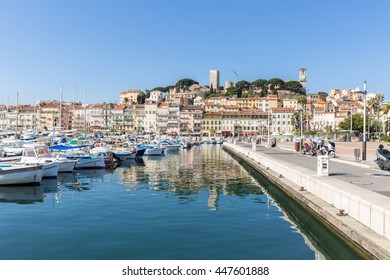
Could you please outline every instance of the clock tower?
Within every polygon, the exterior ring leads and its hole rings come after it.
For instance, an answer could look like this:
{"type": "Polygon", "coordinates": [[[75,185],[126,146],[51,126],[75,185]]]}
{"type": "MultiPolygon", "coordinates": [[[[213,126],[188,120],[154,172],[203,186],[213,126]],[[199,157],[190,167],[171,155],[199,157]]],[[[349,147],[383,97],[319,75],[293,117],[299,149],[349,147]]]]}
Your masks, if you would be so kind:
{"type": "Polygon", "coordinates": [[[300,68],[299,71],[299,81],[301,84],[303,88],[305,93],[306,93],[306,68],[300,68]]]}

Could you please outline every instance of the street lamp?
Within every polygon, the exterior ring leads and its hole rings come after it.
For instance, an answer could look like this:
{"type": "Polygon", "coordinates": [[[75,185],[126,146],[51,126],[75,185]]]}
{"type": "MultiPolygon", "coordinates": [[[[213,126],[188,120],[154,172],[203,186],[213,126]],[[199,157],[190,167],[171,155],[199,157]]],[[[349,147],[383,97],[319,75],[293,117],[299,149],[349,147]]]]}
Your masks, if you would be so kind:
{"type": "Polygon", "coordinates": [[[352,118],[353,110],[352,112],[353,109],[351,105],[350,112],[350,133],[352,133],[353,127],[353,122],[352,118]]]}
{"type": "Polygon", "coordinates": [[[267,130],[268,136],[267,140],[268,148],[270,145],[270,108],[268,108],[268,120],[267,124],[268,124],[267,130]]]}
{"type": "Polygon", "coordinates": [[[364,81],[364,87],[363,91],[364,99],[364,106],[363,111],[364,109],[363,118],[363,135],[362,152],[362,160],[365,161],[366,159],[366,117],[367,113],[366,108],[366,81],[364,81]]]}

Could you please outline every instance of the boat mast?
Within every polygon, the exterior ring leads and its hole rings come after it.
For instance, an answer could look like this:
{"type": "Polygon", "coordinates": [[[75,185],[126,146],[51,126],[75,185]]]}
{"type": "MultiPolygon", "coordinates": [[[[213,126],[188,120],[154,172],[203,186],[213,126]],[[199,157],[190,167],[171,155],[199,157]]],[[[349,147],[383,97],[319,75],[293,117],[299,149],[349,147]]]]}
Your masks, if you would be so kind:
{"type": "Polygon", "coordinates": [[[63,84],[61,84],[61,88],[60,103],[60,108],[59,121],[59,125],[61,131],[62,128],[62,106],[63,90],[63,84]]]}
{"type": "MultiPolygon", "coordinates": [[[[73,119],[72,123],[75,123],[75,80],[73,80],[73,99],[72,114],[72,121],[73,119]]],[[[74,127],[73,126],[72,124],[72,131],[74,127]]]]}
{"type": "Polygon", "coordinates": [[[86,122],[86,89],[84,89],[84,137],[86,137],[86,125],[87,127],[86,122]]]}
{"type": "Polygon", "coordinates": [[[15,138],[18,139],[19,139],[18,134],[18,116],[19,112],[18,110],[19,98],[19,94],[17,91],[16,100],[16,127],[15,138]]]}

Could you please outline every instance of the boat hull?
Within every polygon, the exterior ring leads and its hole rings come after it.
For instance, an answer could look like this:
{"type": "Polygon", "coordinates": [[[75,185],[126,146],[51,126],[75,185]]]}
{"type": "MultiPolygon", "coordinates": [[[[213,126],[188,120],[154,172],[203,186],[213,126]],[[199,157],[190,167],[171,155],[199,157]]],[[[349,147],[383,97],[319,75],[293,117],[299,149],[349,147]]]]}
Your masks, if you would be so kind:
{"type": "Polygon", "coordinates": [[[0,185],[40,185],[43,175],[43,170],[42,165],[30,166],[26,165],[20,166],[13,166],[1,166],[0,175],[0,185]]]}
{"type": "Polygon", "coordinates": [[[102,168],[106,168],[106,165],[103,157],[94,157],[90,158],[80,158],[77,164],[76,165],[76,169],[85,169],[94,168],[98,169],[102,168]]]}
{"type": "Polygon", "coordinates": [[[144,156],[145,155],[150,156],[161,156],[163,153],[163,149],[159,148],[150,148],[146,149],[144,156]]]}
{"type": "Polygon", "coordinates": [[[72,172],[76,166],[77,162],[76,160],[60,160],[58,163],[58,172],[63,173],[68,172],[72,172]]]}

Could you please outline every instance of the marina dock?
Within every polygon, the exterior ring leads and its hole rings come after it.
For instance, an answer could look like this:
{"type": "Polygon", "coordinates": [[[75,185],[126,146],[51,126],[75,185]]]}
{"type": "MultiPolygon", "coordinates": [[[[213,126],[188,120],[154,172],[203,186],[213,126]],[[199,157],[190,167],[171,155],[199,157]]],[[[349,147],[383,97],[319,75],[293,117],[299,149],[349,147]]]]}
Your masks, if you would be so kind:
{"type": "Polygon", "coordinates": [[[245,161],[283,189],[288,195],[297,201],[320,219],[338,232],[346,239],[378,259],[386,260],[390,259],[390,191],[388,181],[390,172],[380,170],[371,160],[364,163],[356,162],[350,158],[337,157],[329,160],[329,176],[317,176],[317,157],[302,155],[292,149],[292,145],[279,145],[275,148],[269,148],[265,146],[239,142],[225,142],[223,146],[226,150],[245,161]]]}

